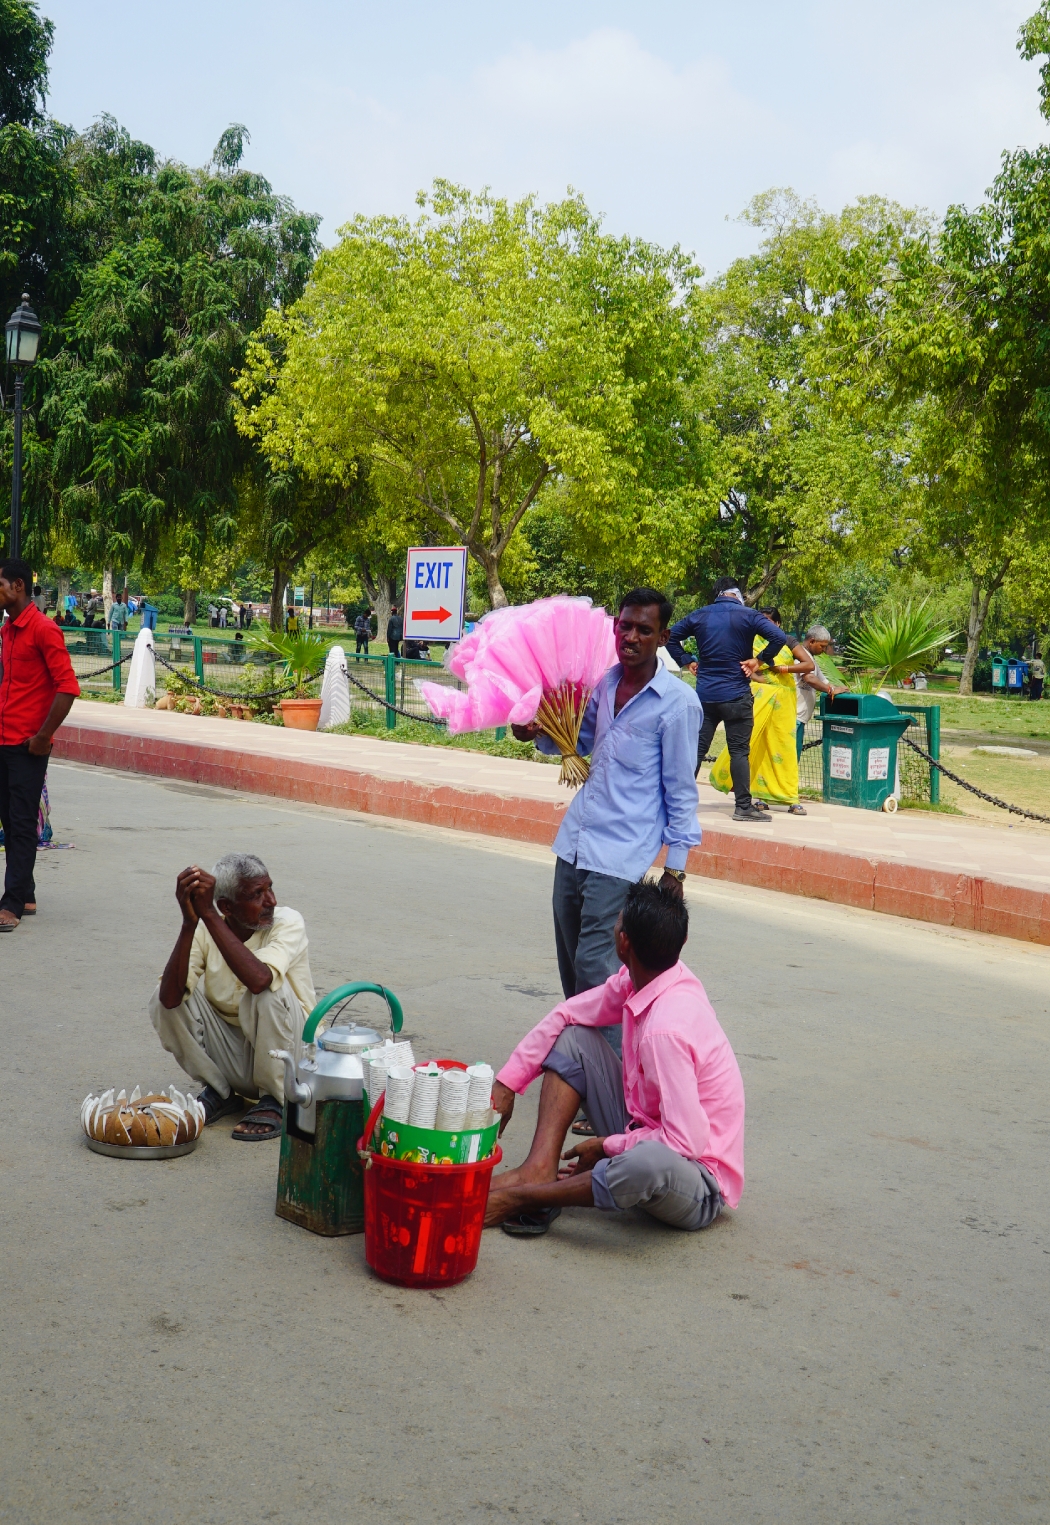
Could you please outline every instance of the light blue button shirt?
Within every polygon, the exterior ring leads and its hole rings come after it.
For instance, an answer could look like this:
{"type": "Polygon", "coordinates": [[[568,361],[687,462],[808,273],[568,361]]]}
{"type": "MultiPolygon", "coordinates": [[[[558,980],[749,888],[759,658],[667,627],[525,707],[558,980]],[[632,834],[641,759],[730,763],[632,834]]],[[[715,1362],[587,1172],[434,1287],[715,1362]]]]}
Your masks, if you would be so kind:
{"type": "MultiPolygon", "coordinates": [[[[589,778],[576,794],[558,832],[553,850],[557,856],[582,868],[634,881],[648,871],[663,844],[668,845],[666,867],[684,869],[689,850],[702,841],[697,815],[698,794],[694,774],[703,709],[693,690],[661,665],[650,682],[614,716],[614,700],[622,669],[618,663],[606,674],[593,693],[582,722],[578,752],[591,758],[589,778]]],[[[557,756],[557,746],[543,735],[535,743],[543,752],[557,756]]]]}

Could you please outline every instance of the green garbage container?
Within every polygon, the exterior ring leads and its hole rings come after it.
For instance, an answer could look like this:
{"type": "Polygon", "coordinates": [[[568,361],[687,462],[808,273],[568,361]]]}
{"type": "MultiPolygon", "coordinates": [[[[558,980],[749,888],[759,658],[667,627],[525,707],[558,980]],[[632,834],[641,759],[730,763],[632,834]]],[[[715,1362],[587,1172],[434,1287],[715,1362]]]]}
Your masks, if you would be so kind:
{"type": "Polygon", "coordinates": [[[877,694],[846,694],[838,694],[830,703],[822,694],[821,715],[824,722],[823,743],[823,789],[825,802],[872,810],[896,810],[895,790],[898,739],[911,724],[911,717],[899,711],[891,701],[877,694]]]}
{"type": "Polygon", "coordinates": [[[992,684],[993,690],[1006,690],[1009,664],[1007,659],[998,654],[992,657],[992,684]]]}

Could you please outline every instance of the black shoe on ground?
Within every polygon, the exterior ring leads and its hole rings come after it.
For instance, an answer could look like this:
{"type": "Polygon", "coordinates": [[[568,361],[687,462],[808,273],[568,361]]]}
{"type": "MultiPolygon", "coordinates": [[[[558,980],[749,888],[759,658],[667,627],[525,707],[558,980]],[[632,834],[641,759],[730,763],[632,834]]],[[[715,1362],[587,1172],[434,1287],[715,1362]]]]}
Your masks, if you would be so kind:
{"type": "Polygon", "coordinates": [[[771,812],[756,809],[752,806],[747,808],[737,807],[732,818],[734,821],[751,822],[762,822],[769,823],[772,818],[771,812]]]}

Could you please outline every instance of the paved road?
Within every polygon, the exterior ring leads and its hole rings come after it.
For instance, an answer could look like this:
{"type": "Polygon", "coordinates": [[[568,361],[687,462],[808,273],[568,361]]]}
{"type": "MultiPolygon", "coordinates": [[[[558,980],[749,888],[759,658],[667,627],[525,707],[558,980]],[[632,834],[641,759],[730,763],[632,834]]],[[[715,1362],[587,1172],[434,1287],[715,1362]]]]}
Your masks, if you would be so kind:
{"type": "MultiPolygon", "coordinates": [[[[221,1125],[186,1160],[148,1166],[97,1158],[80,1143],[78,1105],[89,1087],[177,1080],[146,1019],[143,1003],[175,937],[174,873],[237,846],[263,854],[283,900],[306,913],[318,985],[375,976],[399,991],[421,1050],[501,1059],[557,994],[548,905],[552,866],[545,852],[56,764],[51,779],[57,835],[77,848],[41,858],[39,916],[0,945],[6,1059],[2,1080],[0,1522],[176,1520],[453,1525],[485,1521],[858,1525],[880,1522],[1043,1523],[1048,1519],[1046,1293],[1050,1271],[1046,1179],[1050,951],[732,887],[693,885],[690,955],[739,1054],[748,1094],[748,1183],[741,1209],[696,1238],[639,1219],[569,1211],[541,1242],[486,1235],[476,1276],[444,1294],[412,1293],[375,1281],[363,1266],[363,1239],[321,1240],[273,1217],[277,1146],[234,1146],[221,1125]]],[[[533,1111],[523,1105],[508,1139],[515,1159],[533,1111]]]]}

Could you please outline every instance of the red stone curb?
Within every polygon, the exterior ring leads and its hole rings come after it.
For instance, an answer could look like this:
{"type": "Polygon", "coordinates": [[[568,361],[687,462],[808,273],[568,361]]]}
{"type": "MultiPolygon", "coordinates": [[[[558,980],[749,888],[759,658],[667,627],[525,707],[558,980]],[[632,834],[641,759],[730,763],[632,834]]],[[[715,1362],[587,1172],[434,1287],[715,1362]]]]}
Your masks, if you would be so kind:
{"type": "MultiPolygon", "coordinates": [[[[349,767],[247,753],[230,748],[118,733],[67,722],[56,735],[53,755],[57,758],[383,816],[546,845],[552,843],[566,806],[522,797],[390,779],[349,767]]],[[[695,874],[924,921],[1050,945],[1050,894],[995,880],[826,849],[751,838],[706,829],[702,845],[690,853],[687,869],[695,874]]]]}

